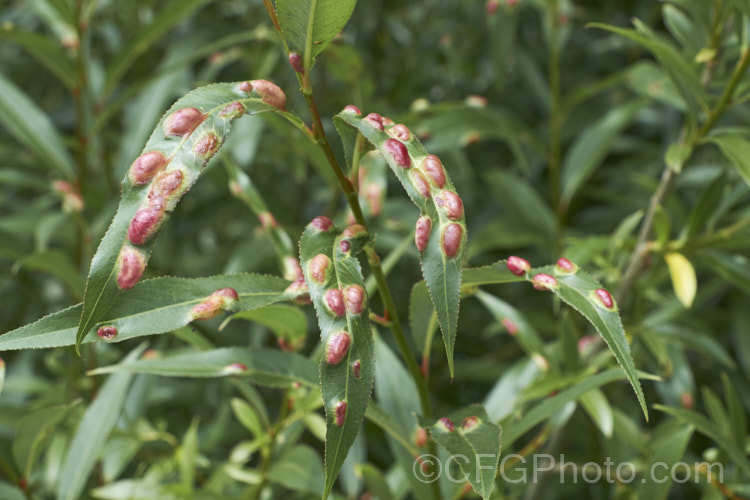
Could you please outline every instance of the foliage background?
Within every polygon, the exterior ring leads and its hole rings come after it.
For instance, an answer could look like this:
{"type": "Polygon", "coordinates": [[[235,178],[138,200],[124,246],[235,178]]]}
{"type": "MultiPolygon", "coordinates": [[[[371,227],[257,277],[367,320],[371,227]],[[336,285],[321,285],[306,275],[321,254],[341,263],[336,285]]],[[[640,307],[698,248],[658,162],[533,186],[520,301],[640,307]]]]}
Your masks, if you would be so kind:
{"type": "MultiPolygon", "coordinates": [[[[741,1],[537,1],[503,2],[492,15],[481,2],[433,2],[360,2],[344,33],[318,58],[314,79],[321,114],[328,118],[350,103],[405,123],[424,137],[425,148],[443,158],[464,201],[469,230],[468,265],[480,266],[517,253],[539,266],[565,255],[615,291],[635,245],[638,225],[658,185],[670,144],[683,142],[692,120],[704,123],[646,49],[610,32],[585,26],[592,22],[628,27],[634,16],[665,38],[705,86],[713,106],[746,43],[747,6],[741,1]],[[560,98],[554,91],[558,54],[560,98]]],[[[306,116],[298,86],[260,1],[184,1],[82,2],[23,0],[6,3],[0,10],[0,248],[0,331],[6,332],[80,301],[90,258],[116,207],[120,180],[162,114],[174,100],[200,84],[265,77],[286,89],[289,107],[306,116]],[[70,208],[76,201],[52,187],[58,179],[70,180],[80,193],[83,211],[70,208]],[[58,11],[67,9],[83,23],[70,23],[58,11]]],[[[735,495],[750,495],[745,416],[750,405],[750,313],[745,305],[750,288],[747,155],[729,162],[714,144],[696,146],[654,218],[654,242],[645,272],[619,304],[637,367],[662,379],[643,382],[649,404],[692,409],[710,419],[698,422],[652,410],[647,424],[627,383],[608,384],[594,402],[572,403],[542,427],[541,451],[560,451],[580,463],[609,456],[646,464],[668,443],[677,461],[720,460],[726,464],[725,484],[735,495]],[[663,255],[676,251],[689,260],[668,266],[663,255]],[[698,293],[690,301],[689,281],[694,267],[698,293]]],[[[225,161],[233,161],[251,176],[275,216],[296,241],[305,223],[321,212],[345,222],[346,210],[320,152],[277,118],[244,118],[200,184],[188,194],[158,239],[147,275],[205,276],[242,271],[276,273],[275,251],[250,210],[228,194],[225,161]]],[[[481,300],[469,296],[461,303],[455,378],[451,381],[440,341],[433,344],[430,385],[437,416],[482,401],[493,419],[517,418],[548,394],[575,384],[586,370],[612,361],[575,354],[578,340],[595,332],[582,317],[522,284],[484,288],[516,309],[546,343],[553,369],[541,371],[481,300]]],[[[236,443],[251,437],[233,414],[230,402],[238,390],[223,380],[149,379],[131,419],[121,421],[90,486],[101,485],[97,498],[121,498],[105,487],[117,479],[147,478],[156,495],[233,495],[253,489],[224,471],[236,443]]],[[[0,450],[11,450],[22,418],[32,410],[91,397],[96,382],[84,370],[116,362],[137,343],[100,347],[80,360],[71,348],[3,353],[8,372],[0,401],[0,450]]],[[[63,453],[86,405],[74,407],[46,438],[30,479],[39,498],[56,490],[63,453]]],[[[665,496],[668,490],[640,491],[641,485],[552,484],[499,486],[499,497],[559,498],[584,494],[592,498],[665,496]]],[[[391,178],[386,201],[377,219],[377,249],[386,256],[408,241],[417,215],[391,178]]],[[[369,422],[352,455],[388,474],[391,488],[406,495],[382,430],[369,422]]],[[[216,322],[195,328],[214,345],[274,346],[274,336],[261,324],[235,321],[219,333],[216,322]]],[[[389,280],[406,319],[412,285],[421,279],[416,251],[409,246],[390,272],[389,280]]],[[[747,143],[749,77],[743,76],[721,126],[747,143]]],[[[673,488],[672,497],[722,497],[725,486],[690,483],[673,488]]],[[[349,464],[337,492],[352,497],[365,489],[349,464]]],[[[21,474],[10,453],[0,451],[4,489],[21,474]]],[[[181,336],[154,337],[151,347],[165,353],[186,346],[181,336]]],[[[300,425],[289,434],[322,454],[322,442],[300,425]]],[[[399,361],[383,347],[377,353],[378,370],[394,374],[399,361]]],[[[274,482],[275,494],[309,495],[309,487],[274,482]]],[[[303,353],[314,352],[318,329],[308,307],[308,339],[303,353]]],[[[281,404],[279,390],[261,389],[270,409],[281,404]]],[[[375,398],[387,408],[388,398],[376,383],[375,398]]],[[[252,470],[260,461],[256,455],[243,465],[252,470]]]]}

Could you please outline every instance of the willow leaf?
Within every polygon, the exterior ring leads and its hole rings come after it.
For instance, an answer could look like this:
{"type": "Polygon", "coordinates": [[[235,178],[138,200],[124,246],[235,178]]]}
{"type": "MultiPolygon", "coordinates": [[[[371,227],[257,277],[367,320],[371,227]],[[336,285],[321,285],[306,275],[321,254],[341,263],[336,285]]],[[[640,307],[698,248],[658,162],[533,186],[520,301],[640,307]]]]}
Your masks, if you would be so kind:
{"type": "MultiPolygon", "coordinates": [[[[130,290],[123,292],[118,301],[83,338],[83,343],[103,341],[96,333],[100,326],[114,326],[117,330],[116,336],[108,341],[117,342],[140,336],[167,333],[189,324],[192,320],[191,310],[218,289],[230,287],[236,291],[239,299],[232,307],[233,311],[248,311],[281,301],[292,299],[299,292],[285,292],[288,282],[278,277],[255,274],[237,274],[192,279],[168,277],[143,281],[130,290]]],[[[76,340],[76,331],[82,308],[82,303],[72,307],[46,316],[38,321],[0,336],[0,351],[35,348],[45,348],[74,345],[76,340]]]]}
{"type": "Polygon", "coordinates": [[[325,349],[320,365],[321,390],[326,412],[325,488],[323,498],[327,498],[346,457],[362,426],[373,385],[374,375],[374,347],[363,277],[360,265],[355,255],[359,243],[348,230],[339,235],[329,220],[319,217],[307,226],[300,241],[300,258],[311,298],[315,308],[325,349]]]}
{"type": "Polygon", "coordinates": [[[282,388],[290,387],[296,382],[313,388],[318,386],[314,363],[303,356],[274,349],[256,349],[237,347],[227,347],[210,350],[192,350],[168,356],[163,358],[131,360],[90,371],[91,375],[122,372],[148,374],[174,377],[203,378],[233,376],[246,377],[253,383],[264,386],[282,388]]]}
{"type": "Polygon", "coordinates": [[[147,142],[142,155],[135,161],[122,183],[122,197],[117,211],[93,258],[86,286],[80,323],[76,336],[77,349],[92,326],[103,318],[123,289],[131,288],[140,277],[146,265],[155,234],[174,209],[181,196],[194,184],[211,157],[225,141],[232,120],[243,114],[255,114],[268,111],[284,114],[291,122],[298,123],[299,119],[284,111],[285,99],[283,92],[269,81],[213,84],[196,89],[177,101],[163,117],[147,142]]]}
{"type": "Polygon", "coordinates": [[[350,106],[336,116],[339,124],[345,123],[359,130],[365,138],[379,150],[415,205],[419,208],[421,216],[417,224],[416,239],[420,254],[422,272],[438,317],[444,341],[450,373],[453,374],[453,355],[457,326],[462,275],[461,260],[467,235],[462,203],[440,161],[435,155],[429,155],[417,138],[403,125],[389,125],[387,120],[376,114],[370,114],[363,118],[355,109],[350,106]]]}

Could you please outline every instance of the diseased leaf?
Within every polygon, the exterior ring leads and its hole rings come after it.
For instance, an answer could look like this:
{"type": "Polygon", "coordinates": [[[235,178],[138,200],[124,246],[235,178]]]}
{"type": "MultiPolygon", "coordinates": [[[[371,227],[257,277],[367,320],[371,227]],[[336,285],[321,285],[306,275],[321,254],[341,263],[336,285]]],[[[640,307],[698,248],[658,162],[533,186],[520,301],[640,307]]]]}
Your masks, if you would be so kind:
{"type": "Polygon", "coordinates": [[[145,373],[164,376],[193,378],[222,377],[230,376],[245,377],[251,382],[262,386],[283,388],[290,387],[295,382],[316,388],[318,384],[314,362],[299,355],[274,349],[255,349],[236,347],[227,347],[205,351],[201,350],[197,351],[191,350],[167,356],[163,358],[132,360],[90,371],[91,375],[126,372],[131,373],[145,373]]]}
{"type": "Polygon", "coordinates": [[[56,170],[65,178],[69,180],[75,177],[73,160],[65,146],[62,138],[49,118],[22,90],[17,87],[0,72],[0,122],[9,133],[31,150],[48,166],[56,170]]]}
{"type": "Polygon", "coordinates": [[[676,252],[669,252],[664,255],[670,274],[673,287],[676,295],[684,307],[688,309],[691,307],[697,291],[697,283],[695,271],[690,261],[681,254],[676,252]]]}
{"type": "Polygon", "coordinates": [[[283,92],[269,82],[259,81],[257,85],[251,82],[212,84],[194,90],[176,102],[164,116],[150,137],[142,154],[134,163],[122,184],[122,199],[112,222],[93,257],[85,292],[81,320],[76,336],[77,349],[91,327],[103,318],[122,290],[131,288],[139,279],[147,263],[156,232],[169,216],[183,194],[194,184],[209,160],[226,139],[232,119],[246,113],[253,114],[269,111],[283,114],[293,122],[300,122],[296,117],[279,109],[284,107],[283,92]]]}
{"type": "Polygon", "coordinates": [[[458,319],[462,273],[461,262],[467,234],[463,206],[440,160],[435,155],[429,155],[416,137],[403,125],[383,125],[381,116],[373,114],[363,118],[352,110],[346,109],[334,117],[340,123],[345,123],[358,129],[379,151],[403,186],[409,196],[420,211],[420,218],[417,223],[416,238],[423,274],[435,308],[443,337],[450,372],[453,376],[453,353],[458,319]]]}
{"type": "MultiPolygon", "coordinates": [[[[114,326],[117,330],[116,336],[106,341],[117,342],[144,335],[167,333],[189,324],[192,320],[191,311],[215,291],[228,287],[234,289],[238,295],[238,302],[232,306],[233,310],[247,311],[294,298],[300,292],[286,291],[289,282],[277,277],[254,274],[236,274],[192,279],[168,277],[144,281],[122,294],[117,302],[83,339],[83,343],[103,341],[96,333],[101,326],[114,326]]],[[[36,322],[17,329],[0,336],[0,351],[21,349],[58,347],[75,344],[77,327],[83,305],[77,305],[49,315],[36,322]]]]}
{"type": "Polygon", "coordinates": [[[508,269],[506,260],[502,260],[490,265],[473,268],[466,268],[463,272],[463,287],[469,287],[482,285],[499,284],[521,282],[526,279],[522,276],[518,276],[514,274],[508,269]]]}
{"type": "Polygon", "coordinates": [[[452,413],[436,422],[432,419],[420,418],[420,424],[430,429],[430,434],[436,442],[447,450],[452,456],[461,458],[456,460],[476,493],[485,499],[490,498],[500,458],[502,428],[495,423],[491,422],[483,406],[479,405],[473,405],[452,413]]]}
{"type": "MultiPolygon", "coordinates": [[[[69,446],[62,464],[62,469],[57,490],[57,500],[77,500],[83,492],[89,477],[112,429],[121,415],[121,409],[127,395],[127,390],[132,378],[132,373],[118,373],[109,377],[99,390],[96,398],[87,409],[69,446]]],[[[123,362],[126,364],[138,358],[145,349],[146,345],[141,345],[129,353],[123,362]]]]}
{"type": "Polygon", "coordinates": [[[531,281],[538,273],[553,274],[558,285],[550,288],[561,299],[588,319],[606,342],[609,348],[624,371],[635,392],[646,419],[648,420],[648,412],[642,389],[639,382],[630,349],[614,299],[608,291],[599,283],[580,269],[573,272],[561,272],[556,265],[534,269],[527,275],[527,279],[531,281]]]}
{"type": "Polygon", "coordinates": [[[326,413],[325,486],[323,498],[327,498],[349,451],[361,428],[372,390],[374,377],[374,350],[372,329],[369,320],[368,299],[360,265],[355,255],[361,244],[358,232],[351,234],[349,229],[340,235],[329,219],[318,217],[306,227],[300,241],[300,261],[316,312],[325,349],[320,364],[320,384],[326,413]]]}
{"type": "Polygon", "coordinates": [[[290,50],[301,54],[304,59],[304,67],[307,72],[313,67],[316,56],[325,49],[329,42],[344,28],[352,14],[357,0],[276,0],[276,6],[279,24],[286,40],[290,50]]]}

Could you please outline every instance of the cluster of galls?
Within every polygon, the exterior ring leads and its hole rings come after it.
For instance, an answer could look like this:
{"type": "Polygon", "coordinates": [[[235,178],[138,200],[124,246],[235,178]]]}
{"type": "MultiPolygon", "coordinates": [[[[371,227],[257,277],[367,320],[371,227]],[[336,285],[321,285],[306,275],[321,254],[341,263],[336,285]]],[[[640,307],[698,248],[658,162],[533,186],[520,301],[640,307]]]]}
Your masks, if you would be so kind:
{"type": "MultiPolygon", "coordinates": [[[[603,288],[599,288],[590,292],[590,299],[599,306],[609,311],[616,311],[616,305],[614,299],[609,291],[603,288]]],[[[545,291],[550,291],[559,289],[559,284],[556,277],[546,273],[538,273],[532,277],[531,282],[536,290],[545,291]]],[[[515,256],[510,256],[507,260],[506,264],[508,269],[514,274],[518,276],[524,276],[531,271],[531,264],[525,259],[515,256]]],[[[554,268],[554,273],[559,276],[562,276],[576,273],[580,269],[577,265],[566,258],[559,258],[554,268]]]]}
{"type": "MultiPolygon", "coordinates": [[[[382,147],[388,157],[398,166],[409,171],[408,177],[413,187],[421,197],[427,199],[432,198],[439,209],[450,222],[445,223],[441,229],[441,245],[443,253],[447,258],[454,258],[459,252],[464,238],[464,225],[460,222],[464,214],[463,202],[459,196],[447,186],[447,178],[443,164],[436,155],[429,155],[417,162],[413,161],[405,144],[413,139],[413,133],[404,124],[396,124],[390,119],[375,113],[369,113],[363,120],[378,130],[387,132],[391,137],[383,142],[382,147]]],[[[415,244],[420,252],[424,252],[427,247],[433,227],[433,222],[429,216],[423,215],[417,221],[415,231],[415,244]]],[[[353,105],[344,107],[345,112],[361,116],[361,111],[353,105]]]]}
{"type": "MultiPolygon", "coordinates": [[[[468,416],[462,420],[461,427],[461,431],[467,432],[475,429],[480,422],[477,416],[468,416]]],[[[443,417],[438,420],[437,425],[445,431],[448,432],[453,432],[455,429],[455,425],[453,421],[446,417],[443,417]]]]}

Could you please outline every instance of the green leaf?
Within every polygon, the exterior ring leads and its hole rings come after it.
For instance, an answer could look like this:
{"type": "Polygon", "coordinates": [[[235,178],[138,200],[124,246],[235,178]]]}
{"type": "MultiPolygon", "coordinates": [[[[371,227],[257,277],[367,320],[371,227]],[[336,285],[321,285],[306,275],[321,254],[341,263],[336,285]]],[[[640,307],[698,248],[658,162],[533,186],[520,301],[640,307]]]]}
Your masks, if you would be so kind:
{"type": "Polygon", "coordinates": [[[222,323],[221,328],[223,328],[228,322],[236,319],[240,319],[254,322],[267,327],[280,339],[286,341],[291,345],[299,345],[304,344],[308,325],[307,317],[298,307],[287,305],[273,305],[250,311],[244,311],[233,314],[222,323]]]}
{"type": "Polygon", "coordinates": [[[12,451],[15,461],[22,473],[24,478],[29,478],[35,461],[41,451],[40,447],[43,442],[49,438],[52,432],[74,406],[79,405],[80,399],[69,404],[52,406],[35,411],[26,416],[20,421],[12,447],[12,451]]]}
{"type": "Polygon", "coordinates": [[[750,141],[743,136],[735,134],[727,134],[714,135],[706,139],[716,144],[727,159],[731,162],[748,185],[750,185],[750,141]]]}
{"type": "Polygon", "coordinates": [[[433,305],[428,290],[424,281],[420,281],[413,286],[410,296],[409,307],[409,323],[412,337],[418,349],[424,357],[430,355],[430,348],[432,344],[432,339],[437,328],[437,319],[433,305]]]}
{"type": "MultiPolygon", "coordinates": [[[[115,306],[111,308],[83,339],[83,343],[103,341],[96,333],[98,326],[116,326],[118,334],[108,342],[117,342],[140,336],[167,333],[189,324],[192,320],[191,310],[214,291],[226,287],[234,288],[240,298],[233,308],[239,310],[250,310],[293,298],[300,292],[285,292],[289,282],[277,277],[255,274],[236,274],[192,279],[168,277],[143,281],[130,290],[123,292],[115,306]]],[[[83,305],[78,305],[46,316],[38,321],[0,336],[0,351],[21,349],[59,347],[75,344],[77,327],[83,305]]]]}
{"type": "Polygon", "coordinates": [[[330,41],[344,28],[352,14],[357,0],[276,0],[277,15],[280,26],[290,50],[301,54],[304,59],[304,67],[307,72],[311,69],[318,54],[323,51],[330,41]]]}
{"type": "Polygon", "coordinates": [[[500,426],[490,421],[484,407],[480,405],[473,405],[452,413],[447,418],[451,421],[450,425],[446,425],[445,420],[441,419],[436,422],[432,419],[420,418],[420,424],[430,428],[430,433],[435,441],[453,455],[476,493],[485,499],[490,498],[500,458],[502,430],[500,426]]]}
{"type": "Polygon", "coordinates": [[[367,419],[382,429],[387,434],[393,438],[407,450],[415,456],[419,454],[419,449],[416,447],[399,421],[385,411],[382,407],[372,401],[368,406],[366,414],[367,419]]]}
{"type": "Polygon", "coordinates": [[[179,465],[179,469],[181,481],[184,491],[192,493],[194,490],[194,479],[196,466],[198,459],[198,431],[199,419],[194,418],[184,437],[181,445],[178,451],[179,465]]]}
{"type": "Polygon", "coordinates": [[[712,250],[703,254],[703,260],[718,274],[728,281],[742,289],[745,293],[750,294],[750,261],[746,256],[738,254],[728,254],[721,252],[712,250]]]}
{"type": "Polygon", "coordinates": [[[251,432],[254,438],[260,438],[264,436],[265,430],[260,418],[255,409],[242,399],[238,398],[232,398],[230,404],[233,412],[238,421],[247,429],[251,432]]]}
{"type": "Polygon", "coordinates": [[[552,290],[555,294],[589,320],[605,341],[624,371],[634,390],[643,411],[645,417],[648,421],[648,412],[642,389],[639,382],[630,349],[614,299],[610,297],[612,301],[613,307],[608,309],[594,291],[602,290],[609,295],[600,283],[581,270],[571,273],[562,273],[557,271],[555,265],[544,268],[534,269],[526,276],[530,281],[538,272],[554,274],[559,286],[552,290]]]}
{"type": "Polygon", "coordinates": [[[48,166],[56,170],[65,178],[70,180],[75,177],[75,170],[73,161],[60,136],[49,118],[22,90],[17,87],[0,72],[0,122],[12,136],[31,150],[48,166]]]}
{"type": "MultiPolygon", "coordinates": [[[[323,494],[324,488],[324,477],[323,468],[318,453],[310,447],[302,445],[297,445],[284,452],[274,463],[268,473],[268,479],[273,482],[293,491],[307,492],[319,495],[323,494]]],[[[323,498],[328,497],[324,494],[323,498]]]]}
{"type": "Polygon", "coordinates": [[[368,463],[364,463],[355,465],[355,471],[358,476],[362,477],[367,487],[367,491],[373,495],[373,497],[379,500],[393,500],[393,495],[385,477],[378,467],[368,463]]]}
{"type": "Polygon", "coordinates": [[[657,404],[654,408],[668,414],[686,424],[693,426],[699,432],[712,440],[727,453],[732,460],[743,470],[745,475],[750,475],[750,461],[745,454],[744,449],[738,446],[737,436],[724,436],[714,423],[710,422],[707,418],[700,414],[689,410],[678,408],[669,407],[657,404]]]}
{"type": "Polygon", "coordinates": [[[122,182],[122,199],[112,222],[93,257],[85,292],[81,319],[76,336],[77,349],[90,328],[101,319],[115,302],[123,286],[127,288],[141,276],[137,269],[145,267],[152,247],[155,234],[136,244],[129,241],[128,229],[138,210],[149,210],[158,214],[159,224],[163,224],[182,196],[197,181],[212,153],[204,155],[196,154],[193,149],[208,145],[210,151],[218,149],[225,140],[232,120],[237,115],[232,112],[221,114],[228,109],[253,114],[269,111],[284,114],[295,123],[299,120],[265,102],[255,88],[248,92],[243,91],[239,83],[211,84],[194,90],[176,102],[164,116],[147,142],[144,152],[157,152],[163,154],[169,161],[165,168],[170,175],[181,175],[172,195],[165,198],[159,194],[158,182],[140,185],[132,183],[128,174],[122,182]],[[186,108],[194,108],[202,112],[202,121],[192,120],[194,128],[179,136],[167,135],[166,126],[171,114],[186,108]],[[126,254],[131,257],[132,278],[125,285],[118,284],[119,263],[126,254]]]}
{"type": "Polygon", "coordinates": [[[681,254],[676,252],[670,252],[663,255],[667,263],[672,283],[675,293],[677,297],[687,310],[691,307],[697,291],[697,281],[695,271],[690,261],[681,254]]]}
{"type": "Polygon", "coordinates": [[[49,250],[29,255],[17,261],[16,265],[25,267],[39,271],[48,272],[61,279],[70,289],[76,299],[80,300],[83,294],[84,284],[83,278],[79,274],[74,265],[71,258],[67,253],[57,250],[49,250]]]}
{"type": "Polygon", "coordinates": [[[4,385],[5,375],[5,364],[4,360],[0,357],[0,393],[1,395],[2,391],[4,385]]]}
{"type": "Polygon", "coordinates": [[[502,260],[490,265],[473,268],[466,268],[463,272],[463,287],[470,287],[482,285],[499,284],[521,282],[526,279],[522,276],[518,276],[514,274],[508,269],[506,260],[502,260]]]}
{"type": "Polygon", "coordinates": [[[431,222],[429,237],[426,247],[420,254],[421,267],[440,325],[445,346],[450,374],[453,375],[453,353],[456,335],[462,274],[461,261],[467,235],[463,208],[450,212],[438,206],[435,199],[443,195],[459,198],[446,172],[442,189],[435,183],[428,182],[429,178],[424,169],[427,152],[415,136],[409,132],[409,141],[403,142],[392,137],[394,124],[380,131],[371,121],[346,110],[336,115],[335,119],[358,129],[366,139],[378,149],[412,200],[419,209],[421,217],[427,217],[431,222]],[[443,232],[449,228],[460,231],[453,256],[447,255],[443,246],[443,232]],[[405,147],[406,156],[400,160],[404,164],[408,163],[408,167],[401,166],[389,150],[389,146],[405,147]],[[420,189],[427,189],[427,198],[421,194],[420,189]],[[421,188],[418,180],[421,176],[423,184],[421,188]]]}
{"type": "Polygon", "coordinates": [[[627,82],[630,88],[640,96],[651,98],[681,111],[685,111],[687,106],[674,83],[664,72],[659,66],[649,61],[642,61],[630,67],[627,72],[628,73],[627,82]]]}
{"type": "Polygon", "coordinates": [[[506,302],[482,290],[477,290],[476,296],[498,322],[502,324],[508,331],[521,345],[524,350],[531,356],[535,354],[540,355],[549,360],[550,358],[547,353],[541,338],[538,333],[534,328],[518,310],[506,302]],[[517,330],[513,330],[514,325],[517,330]]]}
{"type": "Polygon", "coordinates": [[[566,154],[562,166],[562,202],[568,205],[577,192],[605,159],[617,139],[647,102],[642,100],[637,100],[611,110],[599,120],[590,125],[580,133],[566,154]]]}
{"type": "MultiPolygon", "coordinates": [[[[69,446],[63,462],[57,492],[57,500],[76,500],[81,496],[96,462],[105,445],[107,437],[121,415],[121,410],[127,395],[127,390],[133,375],[129,373],[118,373],[109,377],[99,390],[96,398],[86,411],[69,446]]],[[[130,362],[138,358],[145,349],[146,345],[141,345],[129,353],[123,363],[130,362]]]]}
{"type": "Polygon", "coordinates": [[[634,20],[637,31],[598,23],[589,24],[589,26],[606,30],[623,36],[639,44],[652,53],[669,76],[672,82],[677,88],[688,106],[691,110],[694,117],[698,117],[702,113],[707,113],[706,95],[694,66],[680,55],[678,51],[670,44],[658,36],[638,20],[634,20]]]}
{"type": "Polygon", "coordinates": [[[0,481],[0,498],[7,500],[26,500],[27,498],[22,490],[16,486],[4,481],[0,481]]]}
{"type": "Polygon", "coordinates": [[[29,31],[10,28],[12,29],[0,29],[0,37],[15,43],[22,47],[58,78],[68,89],[72,89],[75,85],[76,80],[74,68],[68,56],[61,46],[48,37],[29,31]]]}
{"type": "Polygon", "coordinates": [[[585,378],[580,382],[554,396],[547,398],[527,412],[524,413],[520,420],[504,423],[504,439],[505,447],[509,448],[515,441],[539,423],[556,415],[569,403],[577,400],[586,393],[593,389],[600,387],[608,383],[624,378],[623,372],[618,369],[611,369],[604,372],[585,378]]]}
{"type": "Polygon", "coordinates": [[[612,409],[606,397],[602,391],[598,389],[594,389],[580,396],[580,403],[606,438],[611,438],[613,430],[614,420],[612,409]]]}
{"type": "Polygon", "coordinates": [[[312,302],[315,308],[325,350],[320,363],[320,382],[327,422],[325,456],[325,486],[323,498],[327,498],[349,451],[361,428],[372,390],[374,377],[374,350],[372,329],[369,320],[369,305],[361,269],[355,253],[360,242],[344,233],[340,235],[328,220],[317,219],[306,227],[300,241],[300,259],[312,302]],[[358,293],[360,300],[350,300],[358,293]]]}
{"type": "Polygon", "coordinates": [[[663,500],[667,498],[673,482],[672,478],[668,472],[678,462],[682,459],[695,427],[691,425],[676,424],[668,425],[659,429],[654,437],[650,447],[654,452],[651,458],[649,467],[644,469],[655,473],[645,474],[638,490],[638,498],[646,498],[656,500],[663,500]],[[663,472],[663,477],[656,477],[657,470],[663,472]],[[655,464],[659,464],[658,468],[654,468],[655,464]]]}
{"type": "Polygon", "coordinates": [[[255,349],[236,347],[227,347],[204,351],[189,350],[158,359],[143,359],[123,362],[118,364],[99,368],[88,373],[93,375],[98,374],[126,372],[131,373],[145,373],[164,376],[194,378],[221,377],[231,376],[246,377],[251,382],[262,386],[284,388],[290,387],[295,382],[311,387],[317,387],[318,383],[314,362],[297,354],[271,349],[255,349]]]}
{"type": "Polygon", "coordinates": [[[112,92],[119,81],[135,61],[169,30],[192,13],[199,7],[209,0],[172,0],[160,13],[138,32],[131,35],[129,44],[118,51],[119,56],[111,62],[107,70],[107,76],[102,93],[103,98],[107,98],[112,92]]]}

